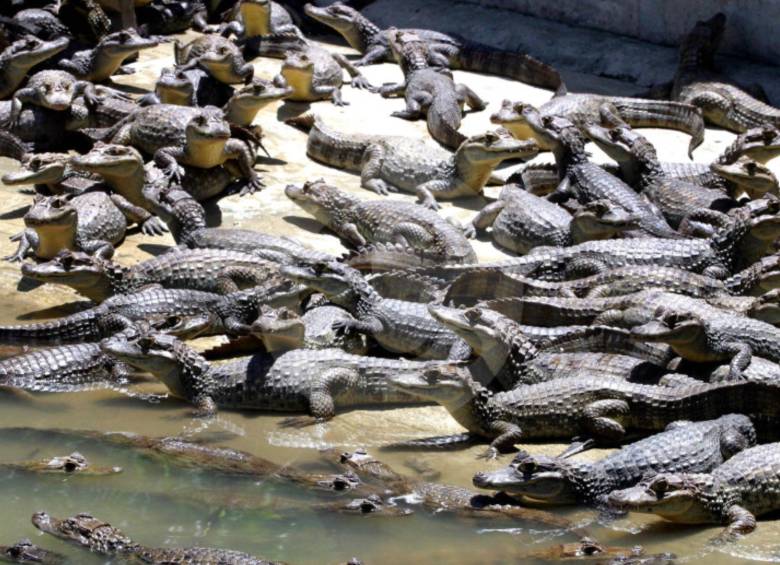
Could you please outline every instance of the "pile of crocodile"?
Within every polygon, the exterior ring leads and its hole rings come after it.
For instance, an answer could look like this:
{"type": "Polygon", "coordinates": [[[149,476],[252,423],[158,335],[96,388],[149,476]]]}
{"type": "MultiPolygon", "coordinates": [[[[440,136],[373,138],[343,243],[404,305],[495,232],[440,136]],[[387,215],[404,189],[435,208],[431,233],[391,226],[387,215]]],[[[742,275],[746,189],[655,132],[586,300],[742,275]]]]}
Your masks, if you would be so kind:
{"type": "MultiPolygon", "coordinates": [[[[524,556],[529,559],[596,559],[604,563],[671,563],[675,556],[603,545],[554,510],[556,506],[593,507],[607,521],[629,512],[650,513],[673,523],[724,525],[712,544],[730,543],[753,531],[762,517],[780,508],[780,297],[780,189],[768,162],[780,155],[780,109],[718,73],[713,60],[727,21],[722,13],[699,23],[683,38],[674,81],[645,98],[569,92],[557,70],[527,54],[498,49],[427,29],[381,29],[357,10],[367,2],[337,2],[324,6],[267,0],[134,0],[137,26],[121,28],[122,3],[104,0],[12,1],[0,8],[0,155],[19,162],[2,180],[5,185],[35,188],[9,260],[21,263],[21,277],[70,287],[90,302],[66,317],[0,326],[0,344],[22,350],[0,361],[0,386],[35,393],[73,393],[106,388],[163,411],[187,402],[194,418],[213,419],[221,409],[285,414],[284,427],[304,428],[354,410],[438,404],[466,430],[464,434],[395,442],[386,449],[438,451],[484,442],[486,459],[507,458],[508,464],[474,475],[475,490],[402,475],[363,450],[323,453],[338,472],[319,474],[184,438],[58,429],[45,434],[121,446],[209,473],[271,479],[330,494],[350,492],[349,501],[333,496],[319,511],[401,517],[416,511],[554,528],[580,540],[524,556]],[[306,179],[283,188],[286,197],[343,241],[350,252],[336,257],[294,239],[248,229],[212,226],[205,207],[230,194],[262,202],[266,184],[255,165],[282,166],[266,150],[259,112],[282,101],[312,103],[281,126],[307,133],[306,153],[312,161],[359,175],[360,186],[379,195],[406,191],[417,199],[361,198],[324,180],[306,179]],[[347,105],[346,85],[383,97],[403,96],[402,120],[424,120],[431,138],[341,132],[315,111],[318,102],[347,105]],[[464,110],[485,111],[489,106],[470,86],[456,81],[453,69],[497,75],[555,92],[542,106],[506,99],[490,116],[497,129],[466,137],[460,130],[464,110]],[[190,28],[198,32],[174,39],[170,64],[161,71],[153,91],[141,94],[110,79],[133,70],[133,59],[190,28]],[[121,243],[133,228],[149,236],[171,236],[176,246],[133,265],[122,260],[121,243]],[[484,196],[486,185],[504,185],[464,226],[439,214],[440,201],[484,196]],[[690,136],[687,155],[666,163],[641,129],[673,129],[690,136]],[[712,164],[686,161],[705,138],[707,124],[737,134],[712,164]],[[404,79],[396,84],[372,85],[360,67],[381,62],[398,63],[404,79]],[[311,32],[336,32],[362,56],[352,59],[311,39],[311,32]],[[488,239],[513,257],[499,262],[480,262],[470,239],[488,239]],[[553,164],[523,163],[505,182],[495,169],[551,152],[553,164]],[[543,440],[569,444],[558,456],[539,456],[528,443],[543,440]],[[252,62],[256,57],[282,59],[276,76],[259,76],[252,62]],[[586,149],[591,141],[615,163],[597,164],[586,149]],[[598,459],[579,456],[595,446],[613,449],[598,459]],[[206,350],[193,339],[219,336],[219,345],[206,350]],[[143,379],[160,383],[153,395],[137,389],[143,379]]],[[[154,563],[271,563],[236,550],[196,547],[146,547],[110,524],[76,508],[70,518],[34,513],[34,528],[108,558],[154,563]]],[[[6,464],[18,473],[117,474],[122,468],[93,466],[79,451],[69,455],[6,464]]],[[[0,561],[60,563],[64,557],[24,540],[0,548],[0,561]]]]}

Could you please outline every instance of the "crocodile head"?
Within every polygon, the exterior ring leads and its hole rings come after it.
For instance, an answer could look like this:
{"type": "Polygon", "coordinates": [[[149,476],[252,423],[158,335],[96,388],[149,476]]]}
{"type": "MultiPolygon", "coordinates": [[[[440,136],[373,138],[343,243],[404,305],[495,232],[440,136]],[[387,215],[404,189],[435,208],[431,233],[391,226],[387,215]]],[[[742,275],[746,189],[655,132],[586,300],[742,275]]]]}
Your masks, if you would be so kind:
{"type": "Polygon", "coordinates": [[[141,50],[152,48],[157,46],[159,42],[153,39],[145,38],[141,36],[131,28],[106,35],[99,43],[96,48],[107,56],[112,59],[123,59],[141,50]]]}
{"type": "Polygon", "coordinates": [[[352,452],[345,452],[340,455],[339,459],[339,463],[347,466],[357,472],[362,476],[369,476],[374,479],[378,479],[385,482],[391,481],[404,480],[402,476],[397,474],[393,469],[383,462],[378,460],[371,455],[363,448],[359,448],[352,452]]]}
{"type": "Polygon", "coordinates": [[[359,271],[336,261],[317,261],[305,266],[299,266],[283,265],[280,270],[283,275],[294,282],[307,286],[330,297],[336,296],[351,291],[354,285],[365,281],[359,271]]]}
{"type": "Polygon", "coordinates": [[[37,232],[40,238],[40,244],[35,254],[43,258],[53,258],[61,249],[74,249],[77,226],[78,214],[77,210],[71,203],[68,196],[64,195],[56,196],[39,196],[24,217],[25,225],[37,232]]]}
{"type": "Polygon", "coordinates": [[[54,184],[60,182],[64,177],[70,155],[63,153],[29,153],[23,159],[21,164],[24,168],[19,171],[6,173],[2,178],[2,182],[7,185],[46,184],[54,184]]]}
{"type": "Polygon", "coordinates": [[[226,112],[226,119],[232,123],[250,124],[257,113],[270,103],[284,98],[292,93],[292,89],[288,86],[280,87],[273,82],[256,76],[250,84],[244,86],[236,91],[228,102],[226,112]]]}
{"type": "Polygon", "coordinates": [[[735,162],[739,157],[744,156],[748,157],[759,163],[765,163],[777,157],[780,153],[780,130],[775,126],[768,124],[751,129],[737,136],[734,141],[718,159],[718,163],[726,163],[735,162]]]}
{"type": "Polygon", "coordinates": [[[209,146],[216,145],[222,146],[230,139],[231,135],[230,125],[225,119],[221,109],[213,106],[207,106],[198,109],[198,111],[191,119],[186,127],[186,133],[187,143],[197,146],[202,150],[209,146]]]}
{"type": "Polygon", "coordinates": [[[65,563],[66,559],[64,556],[37,546],[32,543],[29,539],[23,539],[13,545],[9,546],[4,546],[0,545],[0,561],[16,563],[40,563],[44,565],[59,565],[65,563]]]}
{"type": "Polygon", "coordinates": [[[540,149],[534,140],[524,140],[516,139],[507,135],[500,135],[494,132],[487,132],[467,138],[457,150],[458,154],[464,154],[469,162],[476,163],[486,163],[495,164],[508,159],[521,159],[525,160],[534,157],[540,149]]]}
{"type": "Polygon", "coordinates": [[[461,366],[457,363],[435,364],[419,371],[403,373],[396,373],[389,376],[388,381],[389,385],[412,396],[435,402],[447,408],[449,412],[454,412],[467,405],[473,400],[475,393],[469,377],[461,370],[461,366]]]}
{"type": "Polygon", "coordinates": [[[709,482],[707,475],[663,473],[642,481],[637,486],[621,490],[613,491],[608,497],[607,502],[611,508],[621,511],[631,511],[645,513],[653,513],[671,521],[685,523],[706,523],[712,521],[712,516],[702,504],[703,500],[701,494],[709,482]]]}
{"type": "Polygon", "coordinates": [[[195,85],[185,71],[174,68],[167,67],[162,69],[159,77],[155,85],[155,91],[162,103],[180,105],[188,105],[194,94],[195,85]]]}
{"type": "Polygon", "coordinates": [[[746,313],[749,317],[756,319],[775,325],[780,324],[780,287],[766,292],[755,299],[748,309],[746,313]]]}
{"type": "Polygon", "coordinates": [[[230,40],[224,40],[206,51],[198,58],[199,64],[204,68],[215,78],[221,82],[228,84],[245,83],[252,79],[254,72],[254,67],[246,63],[241,53],[235,45],[230,40]]]}
{"type": "Polygon", "coordinates": [[[541,456],[532,456],[526,453],[521,453],[505,468],[485,473],[477,473],[473,478],[473,483],[477,488],[499,490],[515,495],[519,495],[552,504],[571,504],[577,502],[577,495],[572,476],[575,470],[574,465],[563,459],[541,456]]]}
{"type": "Polygon", "coordinates": [[[303,347],[305,330],[305,324],[299,315],[286,307],[272,308],[264,304],[260,309],[259,315],[251,327],[251,333],[260,339],[268,352],[279,351],[285,351],[303,347]]]}
{"type": "Polygon", "coordinates": [[[288,185],[285,189],[285,195],[307,212],[316,218],[318,222],[332,229],[337,229],[344,223],[347,212],[353,208],[358,202],[355,198],[333,186],[326,183],[322,178],[318,180],[306,182],[302,186],[288,185]]]}
{"type": "Polygon", "coordinates": [[[39,105],[52,110],[61,111],[67,110],[71,105],[76,94],[76,81],[75,77],[66,71],[54,70],[45,70],[37,73],[28,79],[27,88],[35,91],[37,95],[37,102],[39,105]]]}
{"type": "Polygon", "coordinates": [[[515,102],[505,99],[502,103],[501,108],[490,117],[491,122],[505,128],[516,138],[522,140],[535,140],[541,150],[548,151],[553,148],[555,141],[548,131],[541,124],[541,116],[538,109],[533,105],[521,102],[515,102]]]}
{"type": "Polygon", "coordinates": [[[612,159],[619,163],[631,161],[632,157],[632,150],[629,136],[633,136],[637,135],[632,129],[622,126],[618,126],[610,128],[593,123],[587,123],[583,129],[587,137],[592,141],[606,154],[612,159]]]}
{"type": "Polygon", "coordinates": [[[623,208],[608,200],[597,200],[588,203],[574,214],[570,227],[574,243],[580,243],[588,240],[603,239],[608,239],[628,230],[637,229],[639,225],[639,219],[628,212],[623,208]]]}
{"type": "Polygon", "coordinates": [[[643,546],[626,547],[614,546],[605,546],[591,538],[583,537],[577,542],[560,544],[531,553],[526,558],[548,562],[579,561],[589,560],[594,557],[601,563],[603,559],[610,558],[610,563],[630,563],[635,561],[631,558],[639,558],[636,563],[645,563],[644,557],[648,558],[647,563],[670,564],[674,558],[674,554],[662,554],[650,556],[646,556],[643,546]]]}
{"type": "Polygon", "coordinates": [[[764,243],[765,247],[770,247],[780,236],[780,215],[773,213],[758,216],[750,220],[750,225],[749,236],[754,239],[757,239],[764,243]]]}
{"type": "Polygon", "coordinates": [[[314,62],[306,53],[293,51],[287,55],[283,62],[280,73],[294,92],[307,92],[310,90],[314,76],[315,69],[314,62]]]}
{"type": "Polygon", "coordinates": [[[758,269],[758,275],[759,279],[757,287],[757,292],[773,290],[780,287],[780,255],[770,255],[759,260],[753,267],[758,269]]]}
{"type": "Polygon", "coordinates": [[[22,274],[33,279],[46,283],[63,284],[71,287],[87,297],[99,302],[112,295],[113,291],[110,271],[114,270],[115,263],[95,257],[86,253],[63,250],[55,256],[52,260],[38,264],[26,263],[22,265],[22,274]]]}
{"type": "Polygon", "coordinates": [[[729,164],[714,162],[710,165],[712,172],[734,184],[741,190],[747,193],[750,198],[758,198],[770,192],[776,193],[778,189],[778,182],[777,178],[768,167],[754,160],[747,156],[743,155],[736,161],[729,164]]]}
{"type": "Polygon", "coordinates": [[[74,452],[66,456],[59,456],[44,460],[18,464],[18,466],[24,467],[31,471],[47,473],[81,474],[92,475],[106,475],[119,473],[122,469],[119,467],[98,467],[92,466],[84,456],[78,452],[74,452]]]}
{"type": "Polygon", "coordinates": [[[353,8],[341,2],[337,1],[327,6],[319,7],[309,3],[304,5],[304,11],[307,15],[324,24],[334,29],[345,37],[352,47],[360,50],[361,43],[359,22],[363,18],[359,12],[353,8]]]}
{"type": "Polygon", "coordinates": [[[87,513],[80,513],[68,518],[60,519],[54,517],[45,512],[38,512],[32,515],[32,522],[34,526],[43,532],[101,554],[112,554],[128,552],[135,547],[135,543],[122,532],[108,523],[98,519],[87,513]]]}
{"type": "Polygon", "coordinates": [[[366,515],[392,517],[409,516],[414,512],[410,509],[387,503],[382,497],[376,494],[372,494],[365,498],[353,499],[344,503],[339,503],[326,505],[328,510],[345,514],[367,516],[366,515]]]}
{"type": "Polygon", "coordinates": [[[122,178],[134,175],[143,171],[144,162],[142,155],[134,148],[129,146],[97,142],[91,151],[83,155],[74,156],[69,163],[74,169],[96,174],[103,176],[108,179],[113,178],[122,178]]]}
{"type": "Polygon", "coordinates": [[[704,362],[713,360],[711,356],[711,349],[708,343],[706,324],[701,318],[690,312],[661,312],[655,319],[631,329],[631,338],[642,341],[667,343],[680,355],[692,361],[699,361],[704,362]]]}
{"type": "Polygon", "coordinates": [[[65,49],[69,43],[69,39],[64,37],[51,41],[45,41],[30,35],[23,38],[16,41],[3,51],[3,57],[6,64],[20,72],[26,73],[32,67],[52,57],[65,49]]]}

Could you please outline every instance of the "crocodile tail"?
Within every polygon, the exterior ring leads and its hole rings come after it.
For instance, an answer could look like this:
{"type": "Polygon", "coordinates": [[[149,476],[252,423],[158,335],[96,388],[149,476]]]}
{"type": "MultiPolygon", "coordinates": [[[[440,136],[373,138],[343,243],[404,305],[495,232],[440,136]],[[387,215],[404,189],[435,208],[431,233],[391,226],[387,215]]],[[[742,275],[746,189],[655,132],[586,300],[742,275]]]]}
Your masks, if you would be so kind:
{"type": "Polygon", "coordinates": [[[283,121],[284,123],[307,133],[313,128],[317,120],[317,116],[310,112],[296,117],[289,118],[283,121]]]}
{"type": "Polygon", "coordinates": [[[445,436],[436,436],[427,438],[397,442],[385,445],[381,449],[385,451],[428,449],[438,449],[442,450],[455,449],[461,449],[479,442],[479,439],[469,433],[463,433],[445,436]]]}
{"type": "Polygon", "coordinates": [[[28,344],[49,344],[70,343],[88,341],[96,341],[104,337],[97,324],[97,315],[91,311],[78,313],[55,320],[38,323],[19,325],[0,326],[0,344],[7,344],[23,343],[28,344]]]}
{"type": "Polygon", "coordinates": [[[564,84],[557,70],[550,66],[527,54],[497,49],[479,45],[467,45],[461,48],[459,56],[459,63],[462,70],[470,71],[501,76],[520,81],[524,83],[556,91],[564,84]]]}
{"type": "Polygon", "coordinates": [[[621,116],[631,127],[657,127],[677,130],[689,134],[691,138],[688,150],[689,157],[692,157],[692,153],[704,141],[705,124],[700,108],[686,103],[626,98],[624,99],[614,99],[613,101],[621,116]]]}
{"type": "Polygon", "coordinates": [[[19,161],[21,161],[25,155],[33,150],[32,145],[24,142],[19,138],[17,136],[6,130],[0,129],[0,157],[5,157],[19,161]]]}
{"type": "Polygon", "coordinates": [[[344,257],[346,264],[361,271],[376,272],[393,271],[412,268],[427,267],[441,265],[454,260],[450,257],[445,257],[416,249],[406,245],[390,243],[377,243],[364,247],[344,257]]]}
{"type": "Polygon", "coordinates": [[[441,96],[435,96],[427,112],[427,123],[429,132],[434,139],[446,147],[453,149],[457,149],[467,138],[457,130],[460,126],[462,117],[460,108],[457,104],[453,104],[452,101],[441,96]]]}
{"type": "Polygon", "coordinates": [[[465,307],[474,305],[482,301],[502,298],[519,297],[526,295],[528,288],[526,284],[500,271],[476,268],[458,276],[450,286],[444,300],[445,304],[452,304],[465,307]]]}

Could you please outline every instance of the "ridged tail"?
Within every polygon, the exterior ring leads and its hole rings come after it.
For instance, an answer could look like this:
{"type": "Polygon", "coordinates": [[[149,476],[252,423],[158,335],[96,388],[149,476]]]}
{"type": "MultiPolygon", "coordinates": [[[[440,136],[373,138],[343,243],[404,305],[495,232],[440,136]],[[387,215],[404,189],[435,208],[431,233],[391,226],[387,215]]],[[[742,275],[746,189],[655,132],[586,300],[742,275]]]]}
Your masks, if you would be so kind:
{"type": "Polygon", "coordinates": [[[471,434],[466,433],[444,436],[437,436],[421,439],[398,442],[389,444],[382,447],[382,451],[411,450],[424,449],[422,450],[437,449],[441,450],[456,449],[462,449],[481,441],[471,434]]]}
{"type": "Polygon", "coordinates": [[[347,256],[345,260],[348,265],[361,271],[374,272],[394,271],[411,268],[428,267],[454,263],[453,257],[434,254],[400,244],[386,243],[377,243],[365,247],[347,256]]]}
{"type": "Polygon", "coordinates": [[[427,121],[428,129],[432,137],[440,143],[445,146],[452,149],[457,149],[466,138],[465,136],[458,131],[462,118],[460,109],[457,104],[453,104],[451,100],[446,100],[440,96],[434,96],[433,101],[427,112],[427,121]]]}
{"type": "Polygon", "coordinates": [[[25,154],[32,151],[32,146],[24,142],[19,138],[7,130],[0,129],[0,157],[5,157],[19,161],[21,161],[25,154]]]}
{"type": "Polygon", "coordinates": [[[616,98],[612,100],[624,120],[633,127],[657,127],[681,131],[691,136],[688,151],[689,157],[692,157],[692,153],[704,140],[705,125],[701,110],[693,105],[677,102],[636,99],[632,98],[616,98]]]}
{"type": "Polygon", "coordinates": [[[92,341],[98,341],[102,336],[97,321],[97,315],[92,311],[78,313],[58,319],[44,322],[22,325],[0,326],[0,344],[24,343],[29,344],[53,344],[92,341]]]}
{"type": "MultiPolygon", "coordinates": [[[[504,273],[494,270],[485,270],[477,268],[460,275],[450,286],[444,300],[445,305],[451,303],[463,307],[472,306],[482,301],[504,298],[514,298],[529,295],[529,288],[527,284],[504,273]]],[[[542,280],[538,282],[545,284],[542,280]]]]}
{"type": "Polygon", "coordinates": [[[483,46],[463,46],[460,51],[459,60],[460,68],[464,70],[507,77],[528,84],[556,91],[563,86],[562,78],[556,69],[529,55],[510,51],[498,50],[483,46]]]}
{"type": "Polygon", "coordinates": [[[310,113],[286,120],[285,123],[309,133],[309,138],[307,144],[307,154],[310,158],[328,165],[352,171],[361,171],[363,167],[363,158],[365,151],[371,142],[371,137],[354,134],[344,134],[327,127],[316,115],[310,113]]]}

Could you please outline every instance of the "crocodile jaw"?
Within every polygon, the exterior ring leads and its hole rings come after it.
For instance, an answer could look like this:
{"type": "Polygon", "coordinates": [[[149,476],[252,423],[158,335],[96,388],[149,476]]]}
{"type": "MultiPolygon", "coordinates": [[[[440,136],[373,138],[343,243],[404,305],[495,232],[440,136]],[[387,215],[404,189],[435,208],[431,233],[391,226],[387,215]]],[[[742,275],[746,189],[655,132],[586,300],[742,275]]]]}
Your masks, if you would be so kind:
{"type": "Polygon", "coordinates": [[[53,184],[62,180],[65,171],[65,167],[64,163],[56,163],[42,167],[35,171],[29,170],[22,170],[5,174],[2,178],[3,183],[10,186],[28,184],[53,184]]]}

